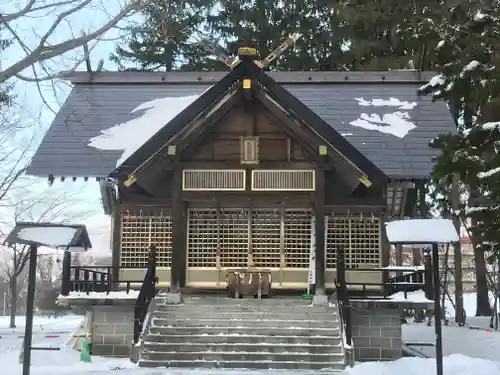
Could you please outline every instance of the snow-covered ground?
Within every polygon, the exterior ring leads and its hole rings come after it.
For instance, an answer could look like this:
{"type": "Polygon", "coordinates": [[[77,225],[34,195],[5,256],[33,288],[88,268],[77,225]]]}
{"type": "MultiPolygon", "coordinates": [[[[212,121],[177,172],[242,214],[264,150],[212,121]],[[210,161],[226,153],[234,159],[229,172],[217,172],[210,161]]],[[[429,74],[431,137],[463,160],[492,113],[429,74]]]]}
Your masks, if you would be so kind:
{"type": "MultiPolygon", "coordinates": [[[[126,359],[109,359],[92,357],[92,363],[83,363],[78,360],[80,354],[63,345],[84,317],[78,316],[69,316],[58,318],[35,318],[33,345],[59,347],[61,351],[33,351],[31,375],[103,375],[115,371],[125,375],[257,375],[291,374],[330,374],[330,371],[278,371],[222,370],[140,369],[126,359]]],[[[463,354],[449,354],[444,359],[444,375],[500,375],[500,362],[483,358],[496,359],[500,361],[500,357],[495,357],[500,347],[500,332],[473,331],[466,328],[456,328],[455,339],[448,342],[446,353],[458,352],[463,354]],[[462,342],[470,341],[470,346],[454,349],[462,342]],[[480,335],[467,337],[473,332],[480,335]],[[471,351],[474,346],[477,350],[471,351]],[[484,354],[490,352],[489,356],[484,354]]],[[[393,362],[372,362],[359,364],[345,371],[342,375],[399,375],[403,373],[407,375],[435,375],[435,361],[432,357],[428,359],[414,358],[403,358],[393,362]]],[[[7,317],[0,317],[0,362],[3,368],[2,375],[20,375],[23,367],[17,362],[24,332],[24,317],[17,317],[17,329],[9,329],[7,317]]],[[[432,332],[433,327],[428,327],[424,324],[411,324],[405,327],[405,336],[410,332],[407,328],[415,326],[420,329],[414,332],[432,332]]],[[[446,336],[452,327],[445,327],[444,331],[446,336]]],[[[424,341],[420,335],[419,340],[424,341]]],[[[432,337],[427,342],[432,342],[432,337]]]]}
{"type": "MultiPolygon", "coordinates": [[[[458,353],[472,357],[500,361],[500,331],[488,330],[490,317],[475,317],[476,303],[476,297],[475,293],[466,293],[464,296],[464,308],[466,312],[466,325],[463,327],[458,327],[454,322],[454,309],[448,300],[445,307],[450,318],[448,327],[443,325],[443,351],[444,355],[450,355],[454,353],[458,353]],[[480,327],[480,330],[470,329],[472,327],[480,327]]],[[[425,323],[410,323],[403,326],[403,342],[408,343],[435,343],[435,335],[434,326],[429,326],[425,323]]],[[[410,346],[428,356],[435,356],[435,348],[427,346],[414,346],[410,346]]]]}

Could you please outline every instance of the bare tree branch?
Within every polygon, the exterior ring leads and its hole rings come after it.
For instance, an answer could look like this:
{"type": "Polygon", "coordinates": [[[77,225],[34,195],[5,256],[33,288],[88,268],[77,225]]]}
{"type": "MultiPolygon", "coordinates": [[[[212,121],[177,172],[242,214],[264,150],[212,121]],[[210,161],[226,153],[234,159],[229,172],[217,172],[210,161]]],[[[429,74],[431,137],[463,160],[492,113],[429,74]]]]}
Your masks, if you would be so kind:
{"type": "Polygon", "coordinates": [[[59,43],[52,45],[47,43],[48,39],[54,35],[61,22],[70,16],[80,11],[91,4],[92,0],[76,0],[60,1],[35,7],[38,0],[29,0],[26,6],[18,12],[5,15],[0,14],[0,22],[11,35],[13,39],[19,44],[25,53],[24,57],[13,63],[4,70],[0,71],[0,83],[4,82],[11,78],[18,76],[27,68],[39,64],[73,50],[101,37],[105,33],[113,28],[123,19],[138,11],[142,7],[147,4],[148,0],[131,0],[113,17],[100,27],[95,30],[76,38],[71,38],[59,43]],[[20,36],[10,24],[14,21],[19,21],[24,16],[37,10],[51,8],[55,9],[72,4],[76,4],[68,9],[60,12],[54,21],[33,49],[29,49],[25,44],[20,36]]]}

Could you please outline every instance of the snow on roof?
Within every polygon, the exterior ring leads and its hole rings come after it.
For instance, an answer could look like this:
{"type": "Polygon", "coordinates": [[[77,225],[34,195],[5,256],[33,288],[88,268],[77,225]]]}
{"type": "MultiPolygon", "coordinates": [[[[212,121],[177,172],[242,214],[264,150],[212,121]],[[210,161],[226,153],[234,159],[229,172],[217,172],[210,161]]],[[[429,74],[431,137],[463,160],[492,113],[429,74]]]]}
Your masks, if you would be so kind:
{"type": "MultiPolygon", "coordinates": [[[[77,229],[69,227],[36,227],[32,228],[23,228],[18,232],[17,237],[22,240],[28,241],[55,248],[66,247],[71,243],[77,231],[77,229]]],[[[76,248],[70,248],[74,252],[76,248]]]]}
{"type": "MultiPolygon", "coordinates": [[[[415,124],[411,121],[410,113],[406,111],[395,111],[395,112],[383,114],[382,115],[375,113],[370,114],[362,113],[358,119],[350,122],[350,125],[363,128],[369,130],[375,130],[384,133],[393,135],[400,138],[404,138],[412,129],[416,128],[415,124]]],[[[362,98],[355,98],[360,106],[366,106],[381,107],[385,106],[392,107],[396,107],[401,110],[411,110],[418,104],[415,102],[402,101],[396,98],[382,99],[377,98],[370,100],[366,100],[362,98]]]]}
{"type": "Polygon", "coordinates": [[[386,223],[386,231],[389,242],[394,243],[447,243],[459,241],[459,237],[452,221],[448,219],[409,219],[407,220],[398,220],[386,223]]]}
{"type": "Polygon", "coordinates": [[[145,102],[141,104],[131,111],[131,114],[141,111],[145,111],[140,115],[133,119],[116,125],[100,132],[101,134],[90,139],[88,146],[102,150],[123,150],[123,154],[118,160],[116,166],[118,167],[168,123],[181,112],[201,96],[199,95],[193,95],[181,97],[168,97],[160,98],[145,102]]]}
{"type": "Polygon", "coordinates": [[[130,290],[128,293],[124,291],[116,291],[107,293],[105,292],[89,292],[88,294],[84,292],[70,292],[68,296],[63,296],[61,295],[57,298],[61,300],[70,299],[72,300],[77,299],[132,299],[136,300],[140,292],[135,290],[130,290]]]}

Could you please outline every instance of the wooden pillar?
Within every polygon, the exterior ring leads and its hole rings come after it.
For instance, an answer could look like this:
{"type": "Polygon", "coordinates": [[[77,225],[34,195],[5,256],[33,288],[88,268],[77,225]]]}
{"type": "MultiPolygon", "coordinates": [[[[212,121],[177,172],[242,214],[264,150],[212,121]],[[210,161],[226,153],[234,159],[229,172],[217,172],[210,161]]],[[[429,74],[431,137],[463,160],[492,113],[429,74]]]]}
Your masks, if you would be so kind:
{"type": "Polygon", "coordinates": [[[119,278],[120,271],[119,266],[120,266],[121,248],[121,214],[118,201],[113,208],[112,217],[112,231],[111,235],[112,251],[112,259],[111,280],[110,284],[112,290],[118,290],[119,278]]]}
{"type": "Polygon", "coordinates": [[[186,214],[185,205],[182,199],[182,168],[178,168],[173,172],[172,191],[172,247],[171,270],[170,291],[174,293],[180,292],[180,287],[185,285],[186,273],[186,214]]]}
{"type": "Polygon", "coordinates": [[[65,251],[63,257],[62,267],[61,290],[61,295],[66,296],[68,296],[70,291],[72,291],[71,288],[71,280],[70,282],[71,274],[71,254],[69,251],[65,251]]]}
{"type": "MultiPolygon", "coordinates": [[[[389,242],[385,228],[385,224],[388,220],[387,217],[387,213],[383,213],[385,214],[381,218],[380,226],[381,242],[381,267],[388,267],[390,264],[390,256],[391,246],[389,242]]],[[[387,284],[389,280],[389,271],[385,269],[382,273],[382,282],[384,286],[384,295],[387,295],[389,291],[389,285],[387,284]]]]}
{"type": "MultiPolygon", "coordinates": [[[[427,206],[425,200],[425,182],[421,181],[423,182],[419,183],[418,189],[419,199],[418,198],[419,205],[418,209],[420,218],[424,218],[423,219],[427,218],[428,213],[427,210],[427,206]]],[[[422,265],[422,250],[419,248],[415,248],[417,249],[413,249],[413,265],[418,266],[422,265]]]]}
{"type": "Polygon", "coordinates": [[[325,292],[325,270],[326,266],[325,264],[326,260],[325,237],[325,171],[318,168],[315,172],[315,235],[316,236],[315,243],[316,280],[315,289],[317,295],[325,292]]]}

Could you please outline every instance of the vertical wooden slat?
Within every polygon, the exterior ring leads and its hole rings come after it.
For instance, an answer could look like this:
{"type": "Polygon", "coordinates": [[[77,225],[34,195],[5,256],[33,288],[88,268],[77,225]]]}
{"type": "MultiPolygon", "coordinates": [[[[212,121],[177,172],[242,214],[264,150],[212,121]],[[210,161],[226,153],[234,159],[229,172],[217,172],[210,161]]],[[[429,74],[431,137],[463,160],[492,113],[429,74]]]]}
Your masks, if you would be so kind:
{"type": "Polygon", "coordinates": [[[248,267],[252,267],[253,265],[253,258],[252,251],[253,253],[252,240],[252,216],[253,214],[251,206],[248,210],[248,267]]]}
{"type": "Polygon", "coordinates": [[[315,177],[315,201],[314,205],[315,209],[314,215],[315,213],[316,257],[316,291],[324,291],[325,287],[325,174],[324,170],[316,170],[315,177]]]}
{"type": "Polygon", "coordinates": [[[216,237],[217,235],[216,244],[216,258],[217,280],[217,284],[218,286],[221,280],[220,276],[221,268],[221,245],[220,241],[221,237],[221,212],[219,203],[217,204],[216,213],[216,221],[217,219],[216,228],[216,237]]]}
{"type": "Polygon", "coordinates": [[[281,208],[280,211],[280,285],[283,285],[284,269],[286,267],[285,248],[285,226],[284,217],[285,213],[283,208],[281,208]]]}

